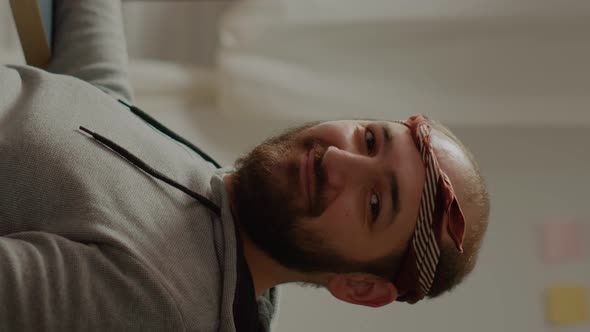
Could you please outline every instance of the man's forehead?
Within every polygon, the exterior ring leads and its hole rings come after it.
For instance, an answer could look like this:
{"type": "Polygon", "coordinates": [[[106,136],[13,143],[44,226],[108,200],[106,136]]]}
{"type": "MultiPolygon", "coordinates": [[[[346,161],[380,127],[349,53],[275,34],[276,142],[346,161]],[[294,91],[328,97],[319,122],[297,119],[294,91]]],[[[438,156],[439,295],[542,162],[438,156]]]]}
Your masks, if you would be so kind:
{"type": "MultiPolygon", "coordinates": [[[[432,147],[442,169],[445,173],[449,172],[456,173],[467,169],[471,169],[471,163],[467,155],[462,147],[445,133],[433,127],[431,133],[432,147]]],[[[392,135],[399,134],[411,136],[411,143],[417,150],[418,148],[414,139],[411,135],[410,129],[403,123],[403,120],[393,120],[389,121],[379,120],[369,120],[372,122],[386,126],[392,130],[392,135]]]]}

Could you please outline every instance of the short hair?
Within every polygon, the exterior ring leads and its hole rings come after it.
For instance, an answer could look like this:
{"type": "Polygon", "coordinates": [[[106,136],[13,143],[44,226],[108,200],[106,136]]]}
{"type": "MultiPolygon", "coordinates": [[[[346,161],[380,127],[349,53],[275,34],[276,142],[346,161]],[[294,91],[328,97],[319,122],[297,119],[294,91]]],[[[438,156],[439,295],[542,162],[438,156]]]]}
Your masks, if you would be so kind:
{"type": "Polygon", "coordinates": [[[439,122],[428,118],[428,120],[432,127],[445,135],[455,142],[466,154],[472,167],[473,173],[468,175],[465,180],[465,183],[462,189],[465,193],[466,200],[460,203],[473,214],[465,215],[467,226],[463,245],[464,251],[463,255],[457,251],[453,243],[447,244],[441,247],[441,252],[436,274],[429,292],[427,298],[435,298],[453,289],[464,280],[467,275],[471,273],[475,266],[489,219],[490,203],[489,194],[486,188],[485,182],[473,155],[457,137],[446,127],[439,122]]]}

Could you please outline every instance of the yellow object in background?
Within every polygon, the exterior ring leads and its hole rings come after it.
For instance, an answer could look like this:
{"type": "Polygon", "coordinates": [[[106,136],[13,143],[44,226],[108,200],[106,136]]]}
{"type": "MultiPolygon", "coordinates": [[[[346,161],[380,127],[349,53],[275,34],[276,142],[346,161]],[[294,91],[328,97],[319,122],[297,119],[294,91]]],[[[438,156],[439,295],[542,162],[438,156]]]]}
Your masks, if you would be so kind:
{"type": "Polygon", "coordinates": [[[53,30],[53,0],[10,0],[12,10],[14,19],[24,53],[27,64],[41,68],[45,68],[51,59],[51,53],[53,30]]]}
{"type": "Polygon", "coordinates": [[[588,292],[585,287],[576,285],[557,285],[549,288],[547,294],[547,317],[550,322],[556,325],[568,325],[589,322],[589,309],[588,292]]]}

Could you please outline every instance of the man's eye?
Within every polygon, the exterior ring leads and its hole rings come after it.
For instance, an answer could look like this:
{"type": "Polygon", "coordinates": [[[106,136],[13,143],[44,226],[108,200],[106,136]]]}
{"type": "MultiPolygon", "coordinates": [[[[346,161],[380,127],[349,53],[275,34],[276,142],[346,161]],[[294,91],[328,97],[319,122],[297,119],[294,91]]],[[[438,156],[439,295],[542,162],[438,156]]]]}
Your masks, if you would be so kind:
{"type": "Polygon", "coordinates": [[[369,153],[372,153],[374,149],[376,141],[373,133],[371,130],[367,129],[365,132],[365,138],[367,146],[367,149],[369,153]]]}
{"type": "Polygon", "coordinates": [[[371,194],[370,202],[370,206],[372,218],[372,222],[375,222],[377,219],[379,215],[380,207],[380,203],[379,196],[373,193],[374,194],[371,194]]]}

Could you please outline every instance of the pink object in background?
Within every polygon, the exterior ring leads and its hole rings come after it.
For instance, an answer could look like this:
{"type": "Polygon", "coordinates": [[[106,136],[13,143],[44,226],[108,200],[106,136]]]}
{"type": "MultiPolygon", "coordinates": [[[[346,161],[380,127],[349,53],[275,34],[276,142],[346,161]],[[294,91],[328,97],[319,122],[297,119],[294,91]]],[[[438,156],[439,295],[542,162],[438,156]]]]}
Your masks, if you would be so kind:
{"type": "Polygon", "coordinates": [[[583,259],[585,256],[585,230],[584,225],[578,222],[568,221],[564,222],[548,222],[542,225],[541,236],[542,251],[544,259],[547,263],[551,263],[566,262],[583,259]]]}

